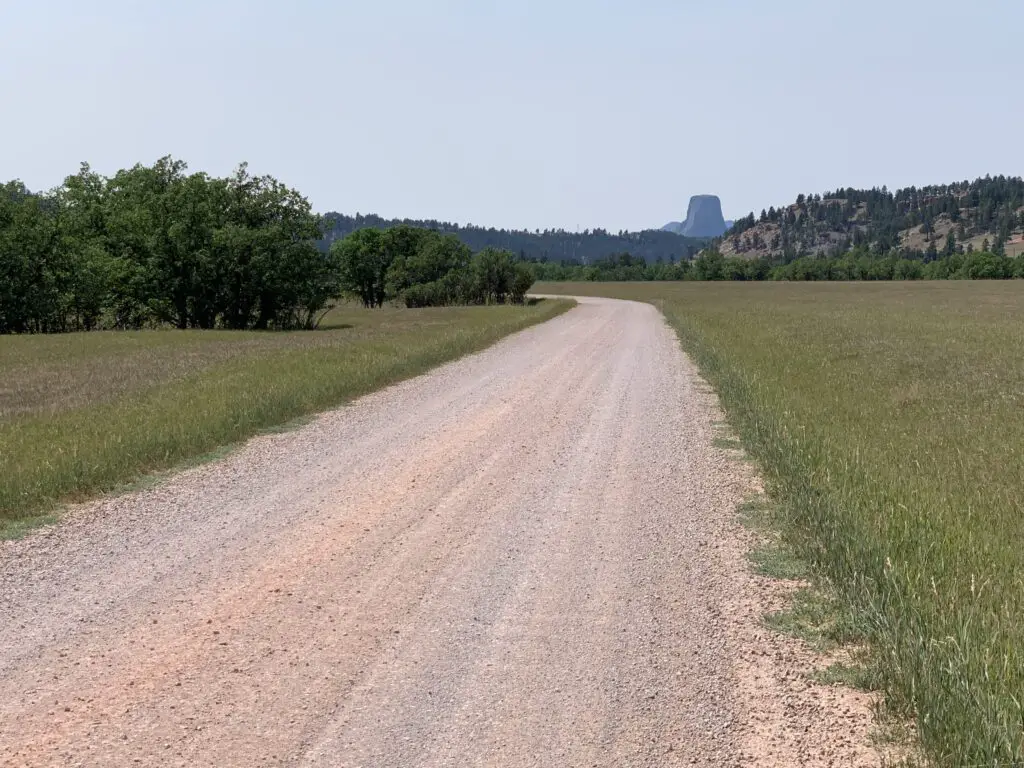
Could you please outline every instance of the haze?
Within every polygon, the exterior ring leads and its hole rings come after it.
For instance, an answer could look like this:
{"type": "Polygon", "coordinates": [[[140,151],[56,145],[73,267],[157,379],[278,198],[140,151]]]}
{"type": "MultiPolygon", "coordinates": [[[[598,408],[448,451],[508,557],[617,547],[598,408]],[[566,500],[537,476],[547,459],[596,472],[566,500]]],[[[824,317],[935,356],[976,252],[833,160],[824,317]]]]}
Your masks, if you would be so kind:
{"type": "Polygon", "coordinates": [[[917,185],[1022,171],[1021,129],[1024,113],[1018,82],[1024,5],[1012,2],[732,2],[632,1],[415,2],[408,0],[354,2],[186,0],[173,3],[57,0],[0,7],[0,99],[6,116],[0,125],[0,181],[18,177],[35,190],[53,187],[85,160],[104,173],[173,153],[195,169],[225,175],[241,160],[302,190],[319,210],[450,220],[505,227],[643,229],[683,217],[690,194],[717,193],[729,218],[838,186],[917,185]]]}

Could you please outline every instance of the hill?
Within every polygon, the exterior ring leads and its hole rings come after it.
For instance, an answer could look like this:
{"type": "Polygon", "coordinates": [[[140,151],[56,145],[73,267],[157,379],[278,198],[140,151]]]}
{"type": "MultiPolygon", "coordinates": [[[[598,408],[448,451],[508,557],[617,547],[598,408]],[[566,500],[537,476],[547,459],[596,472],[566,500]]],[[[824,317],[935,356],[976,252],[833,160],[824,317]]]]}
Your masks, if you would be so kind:
{"type": "Polygon", "coordinates": [[[325,250],[334,241],[362,228],[386,229],[403,224],[453,234],[475,251],[490,247],[508,250],[529,261],[561,263],[591,264],[619,254],[627,253],[651,263],[680,261],[691,257],[709,242],[709,238],[692,238],[661,230],[611,233],[603,229],[569,232],[562,230],[539,230],[533,231],[487,228],[433,220],[387,219],[374,215],[350,216],[333,212],[325,215],[325,236],[320,244],[325,250]]]}
{"type": "Polygon", "coordinates": [[[990,250],[1012,256],[1024,253],[1024,181],[1019,177],[987,176],[973,181],[888,191],[885,187],[868,190],[846,189],[807,196],[801,194],[793,204],[777,209],[773,207],[756,217],[753,213],[737,221],[718,245],[722,255],[790,260],[802,255],[839,254],[859,245],[867,245],[879,252],[897,251],[907,255],[929,255],[976,250],[990,250]]]}

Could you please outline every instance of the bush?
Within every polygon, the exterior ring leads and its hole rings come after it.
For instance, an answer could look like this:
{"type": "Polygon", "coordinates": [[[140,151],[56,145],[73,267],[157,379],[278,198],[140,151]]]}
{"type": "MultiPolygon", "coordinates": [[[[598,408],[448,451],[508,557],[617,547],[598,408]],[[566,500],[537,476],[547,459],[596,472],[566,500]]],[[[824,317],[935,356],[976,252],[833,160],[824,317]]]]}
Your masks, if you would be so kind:
{"type": "Polygon", "coordinates": [[[510,296],[512,303],[519,304],[524,303],[527,293],[534,282],[533,273],[525,263],[519,262],[513,267],[513,272],[511,292],[510,296]]]}

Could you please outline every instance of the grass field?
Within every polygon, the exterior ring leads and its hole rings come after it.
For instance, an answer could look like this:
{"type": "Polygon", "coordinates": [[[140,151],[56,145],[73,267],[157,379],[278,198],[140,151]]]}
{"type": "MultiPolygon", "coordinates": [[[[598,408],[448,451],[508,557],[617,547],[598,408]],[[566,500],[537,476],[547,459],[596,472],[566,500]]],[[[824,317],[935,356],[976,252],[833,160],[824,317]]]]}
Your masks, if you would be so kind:
{"type": "Polygon", "coordinates": [[[153,471],[169,468],[271,427],[332,406],[490,344],[505,335],[550,318],[572,305],[568,302],[546,301],[527,307],[504,306],[410,310],[340,308],[332,311],[319,331],[284,333],[189,331],[102,332],[41,336],[2,336],[0,344],[0,534],[12,534],[43,519],[57,504],[115,488],[153,471]]]}
{"type": "Polygon", "coordinates": [[[870,653],[870,675],[884,692],[889,712],[914,720],[929,760],[944,766],[1007,766],[1024,764],[1024,346],[1024,285],[1017,282],[937,282],[933,283],[781,284],[543,284],[536,292],[603,295],[652,301],[662,309],[718,393],[749,454],[760,464],[787,540],[839,593],[870,653]]]}

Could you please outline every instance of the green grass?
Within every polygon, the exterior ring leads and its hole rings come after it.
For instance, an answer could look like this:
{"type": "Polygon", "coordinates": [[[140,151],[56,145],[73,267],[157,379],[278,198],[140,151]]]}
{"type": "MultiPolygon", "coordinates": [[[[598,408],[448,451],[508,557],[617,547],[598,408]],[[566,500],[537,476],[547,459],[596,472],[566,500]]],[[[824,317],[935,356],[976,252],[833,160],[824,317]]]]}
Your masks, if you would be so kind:
{"type": "Polygon", "coordinates": [[[835,589],[849,618],[852,639],[868,647],[869,676],[885,694],[885,711],[913,722],[932,764],[1006,766],[1024,763],[1024,337],[1024,285],[1017,282],[952,282],[908,284],[629,284],[539,285],[536,291],[606,295],[651,301],[661,308],[717,392],[746,449],[762,469],[787,544],[835,589]]]}
{"type": "Polygon", "coordinates": [[[319,331],[284,333],[200,331],[101,332],[47,336],[0,336],[0,535],[15,535],[35,523],[49,521],[56,505],[112,490],[152,472],[171,468],[253,435],[338,404],[486,346],[508,334],[557,315],[572,305],[568,302],[546,301],[527,307],[510,306],[374,311],[345,307],[332,311],[319,331]]]}

